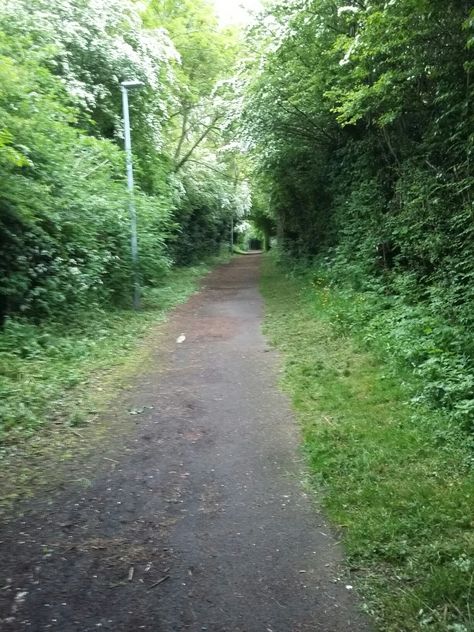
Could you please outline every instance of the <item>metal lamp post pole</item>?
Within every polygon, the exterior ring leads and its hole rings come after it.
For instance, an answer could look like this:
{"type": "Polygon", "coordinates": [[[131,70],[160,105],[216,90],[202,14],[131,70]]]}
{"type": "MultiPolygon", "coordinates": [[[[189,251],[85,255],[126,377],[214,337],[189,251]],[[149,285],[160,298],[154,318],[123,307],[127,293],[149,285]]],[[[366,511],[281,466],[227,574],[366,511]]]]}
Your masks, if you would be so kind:
{"type": "Polygon", "coordinates": [[[133,281],[133,308],[137,311],[140,307],[140,284],[138,266],[138,248],[136,212],[134,198],[134,188],[130,121],[128,95],[128,88],[138,87],[143,84],[137,81],[125,81],[121,83],[124,130],[124,135],[126,159],[127,185],[129,204],[130,223],[131,233],[131,250],[133,281]]]}

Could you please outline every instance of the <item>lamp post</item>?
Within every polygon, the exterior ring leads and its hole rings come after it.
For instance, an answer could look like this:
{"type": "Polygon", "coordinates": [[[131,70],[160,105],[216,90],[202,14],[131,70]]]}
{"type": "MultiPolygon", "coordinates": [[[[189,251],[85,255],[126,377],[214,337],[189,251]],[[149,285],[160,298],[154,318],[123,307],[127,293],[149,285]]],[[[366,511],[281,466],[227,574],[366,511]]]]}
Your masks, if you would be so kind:
{"type": "Polygon", "coordinates": [[[125,149],[126,157],[127,188],[128,192],[131,235],[131,252],[133,275],[133,309],[138,310],[140,306],[140,287],[138,267],[138,250],[137,229],[136,212],[134,200],[134,188],[130,121],[128,97],[128,90],[144,86],[143,82],[136,80],[121,81],[125,149]]]}

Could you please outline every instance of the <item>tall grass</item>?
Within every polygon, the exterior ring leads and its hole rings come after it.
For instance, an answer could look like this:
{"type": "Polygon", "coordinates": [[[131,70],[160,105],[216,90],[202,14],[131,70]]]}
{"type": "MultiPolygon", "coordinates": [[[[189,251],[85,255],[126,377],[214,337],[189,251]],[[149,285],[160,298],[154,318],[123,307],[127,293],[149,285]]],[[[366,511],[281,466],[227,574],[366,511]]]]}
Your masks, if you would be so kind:
{"type": "Polygon", "coordinates": [[[313,269],[298,275],[286,274],[267,258],[262,283],[267,309],[265,329],[273,342],[282,352],[285,360],[284,386],[291,395],[301,423],[304,444],[315,489],[321,494],[330,517],[341,533],[355,581],[366,600],[366,606],[384,632],[408,632],[419,630],[465,632],[474,630],[474,497],[473,454],[465,434],[454,430],[445,416],[410,400],[415,387],[412,375],[383,355],[370,352],[362,345],[356,333],[345,330],[337,320],[337,315],[349,310],[354,299],[319,280],[313,269]]]}

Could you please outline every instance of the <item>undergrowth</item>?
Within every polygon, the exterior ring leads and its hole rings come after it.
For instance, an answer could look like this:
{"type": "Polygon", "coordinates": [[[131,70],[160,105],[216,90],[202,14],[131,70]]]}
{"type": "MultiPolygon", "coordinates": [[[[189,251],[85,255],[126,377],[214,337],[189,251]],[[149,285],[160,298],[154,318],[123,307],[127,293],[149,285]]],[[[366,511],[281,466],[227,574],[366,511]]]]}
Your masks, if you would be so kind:
{"type": "Polygon", "coordinates": [[[325,277],[313,268],[294,275],[277,268],[271,259],[266,259],[262,286],[267,305],[266,331],[285,358],[284,386],[291,394],[301,423],[305,447],[315,488],[323,493],[323,501],[334,524],[340,529],[356,584],[365,598],[365,607],[374,617],[383,632],[411,632],[415,630],[465,632],[474,630],[472,607],[474,596],[474,455],[468,435],[442,411],[428,407],[426,402],[413,398],[420,386],[414,373],[393,359],[394,353],[380,353],[387,347],[372,340],[372,350],[368,345],[363,318],[349,326],[344,314],[361,308],[364,297],[327,284],[325,277]]]}
{"type": "Polygon", "coordinates": [[[122,309],[99,310],[77,313],[69,321],[61,320],[36,325],[26,320],[14,319],[7,321],[0,335],[0,442],[5,446],[32,435],[43,425],[53,422],[74,426],[80,424],[95,412],[91,407],[94,403],[91,391],[101,390],[100,377],[117,365],[124,364],[133,349],[137,347],[141,338],[152,324],[162,321],[170,309],[187,298],[197,287],[196,282],[210,269],[207,264],[177,269],[168,273],[159,286],[145,291],[142,309],[138,312],[122,309]]]}

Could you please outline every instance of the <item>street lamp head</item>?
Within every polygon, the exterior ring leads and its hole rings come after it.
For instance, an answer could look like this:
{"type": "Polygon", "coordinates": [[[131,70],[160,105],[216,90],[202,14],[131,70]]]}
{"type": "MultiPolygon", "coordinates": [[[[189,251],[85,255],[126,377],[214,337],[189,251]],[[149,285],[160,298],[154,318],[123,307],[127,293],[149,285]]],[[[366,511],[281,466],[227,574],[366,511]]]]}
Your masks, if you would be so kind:
{"type": "Polygon", "coordinates": [[[145,85],[142,81],[138,80],[126,80],[121,82],[121,86],[126,89],[130,89],[137,88],[141,87],[145,85]]]}

